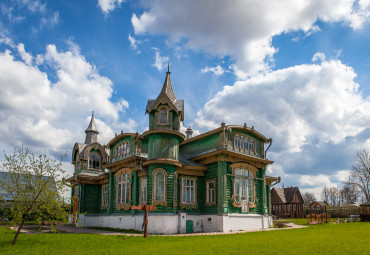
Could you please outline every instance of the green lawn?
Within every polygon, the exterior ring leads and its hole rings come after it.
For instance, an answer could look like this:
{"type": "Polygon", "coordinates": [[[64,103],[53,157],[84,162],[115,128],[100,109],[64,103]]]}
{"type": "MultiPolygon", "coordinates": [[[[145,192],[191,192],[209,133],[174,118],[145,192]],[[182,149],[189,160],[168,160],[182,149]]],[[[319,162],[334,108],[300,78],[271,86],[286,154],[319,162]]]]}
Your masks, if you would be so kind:
{"type": "Polygon", "coordinates": [[[0,253],[9,254],[162,254],[245,254],[250,253],[259,254],[263,253],[274,254],[370,254],[370,223],[349,223],[347,224],[328,224],[316,225],[301,229],[288,229],[238,234],[207,236],[170,237],[162,236],[150,236],[149,238],[120,236],[104,236],[92,234],[39,234],[31,235],[21,234],[15,247],[10,244],[14,236],[13,232],[3,227],[0,228],[0,253]]]}

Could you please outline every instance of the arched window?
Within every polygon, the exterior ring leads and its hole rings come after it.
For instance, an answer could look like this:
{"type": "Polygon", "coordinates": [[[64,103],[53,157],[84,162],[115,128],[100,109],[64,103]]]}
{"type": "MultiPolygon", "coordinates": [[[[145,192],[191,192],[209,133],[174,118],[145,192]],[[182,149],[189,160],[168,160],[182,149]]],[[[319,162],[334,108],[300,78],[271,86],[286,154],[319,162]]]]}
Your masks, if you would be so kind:
{"type": "Polygon", "coordinates": [[[165,170],[161,169],[157,169],[153,171],[153,202],[156,204],[166,205],[166,178],[167,174],[166,174],[165,170]]]}
{"type": "Polygon", "coordinates": [[[254,180],[253,182],[254,177],[252,172],[246,169],[240,168],[236,168],[234,171],[235,178],[234,183],[234,195],[236,202],[247,201],[253,204],[254,200],[254,180]]]}
{"type": "Polygon", "coordinates": [[[89,154],[89,168],[94,169],[100,169],[101,167],[101,156],[97,153],[93,152],[89,154]]]}
{"type": "Polygon", "coordinates": [[[161,108],[159,112],[159,124],[167,124],[168,122],[168,110],[165,108],[161,108]]]}
{"type": "Polygon", "coordinates": [[[234,138],[234,146],[237,150],[238,149],[243,152],[255,152],[255,142],[251,139],[245,136],[241,135],[236,135],[234,138]]]}

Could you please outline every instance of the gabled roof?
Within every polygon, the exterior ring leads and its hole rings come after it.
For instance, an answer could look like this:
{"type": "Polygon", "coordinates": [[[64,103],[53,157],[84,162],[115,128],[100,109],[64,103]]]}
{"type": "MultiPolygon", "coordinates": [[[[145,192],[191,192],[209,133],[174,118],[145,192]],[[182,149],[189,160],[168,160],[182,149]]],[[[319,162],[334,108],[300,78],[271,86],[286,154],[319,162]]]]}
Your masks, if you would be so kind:
{"type": "Polygon", "coordinates": [[[296,197],[299,201],[299,203],[303,203],[303,199],[298,188],[298,187],[278,188],[274,187],[271,192],[271,204],[286,204],[297,203],[297,201],[293,201],[295,197],[296,194],[298,196],[296,197]]]}
{"type": "Polygon", "coordinates": [[[160,93],[156,99],[149,99],[147,103],[146,112],[147,113],[149,113],[157,107],[160,102],[161,99],[165,97],[169,102],[170,106],[174,108],[174,110],[181,114],[181,120],[183,120],[184,104],[184,100],[178,100],[176,97],[175,92],[174,94],[171,78],[171,71],[170,73],[169,68],[168,66],[168,71],[166,74],[165,82],[164,83],[162,89],[160,93]]]}

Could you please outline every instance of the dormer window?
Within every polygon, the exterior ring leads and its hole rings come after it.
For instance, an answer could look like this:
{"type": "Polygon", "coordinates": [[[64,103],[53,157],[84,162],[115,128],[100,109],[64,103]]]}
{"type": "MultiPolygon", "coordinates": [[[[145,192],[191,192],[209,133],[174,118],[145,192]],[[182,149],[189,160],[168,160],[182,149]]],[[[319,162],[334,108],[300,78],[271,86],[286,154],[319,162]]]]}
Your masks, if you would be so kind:
{"type": "Polygon", "coordinates": [[[120,143],[116,148],[116,157],[121,157],[126,156],[130,154],[130,145],[129,141],[127,141],[120,143]]]}
{"type": "Polygon", "coordinates": [[[98,153],[92,152],[94,153],[90,153],[89,158],[89,168],[92,169],[100,169],[101,167],[101,157],[98,153]]]}
{"type": "Polygon", "coordinates": [[[246,151],[255,152],[255,142],[251,139],[245,136],[240,135],[236,135],[234,139],[234,147],[237,148],[242,151],[246,151]]]}
{"type": "Polygon", "coordinates": [[[159,124],[168,124],[168,110],[166,108],[162,108],[161,110],[160,108],[159,115],[159,124]]]}

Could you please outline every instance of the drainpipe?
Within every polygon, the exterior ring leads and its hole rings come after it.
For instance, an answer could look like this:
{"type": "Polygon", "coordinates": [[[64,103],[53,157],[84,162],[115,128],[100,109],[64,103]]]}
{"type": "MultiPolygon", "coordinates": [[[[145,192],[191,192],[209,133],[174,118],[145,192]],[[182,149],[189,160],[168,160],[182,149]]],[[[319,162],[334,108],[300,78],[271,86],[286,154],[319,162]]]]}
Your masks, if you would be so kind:
{"type": "Polygon", "coordinates": [[[265,151],[264,156],[266,160],[266,156],[267,152],[271,146],[272,144],[272,138],[270,138],[266,141],[269,142],[269,146],[268,147],[265,151]]]}

